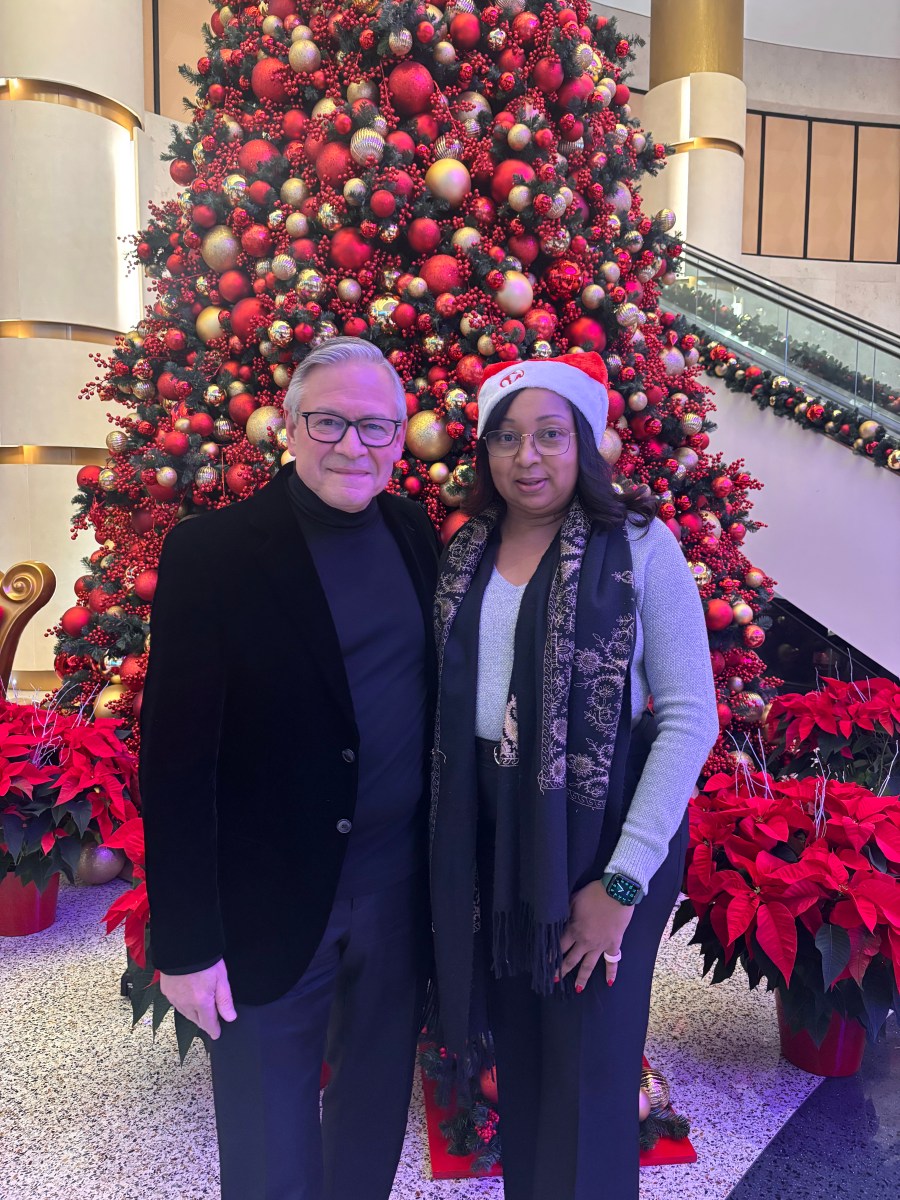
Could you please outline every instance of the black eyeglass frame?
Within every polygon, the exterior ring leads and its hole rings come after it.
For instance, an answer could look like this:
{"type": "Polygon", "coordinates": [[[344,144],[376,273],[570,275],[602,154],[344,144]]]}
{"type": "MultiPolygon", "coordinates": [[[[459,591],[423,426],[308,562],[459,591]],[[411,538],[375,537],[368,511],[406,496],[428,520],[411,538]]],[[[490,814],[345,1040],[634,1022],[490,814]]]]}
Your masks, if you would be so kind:
{"type": "Polygon", "coordinates": [[[308,436],[321,444],[339,444],[346,435],[349,428],[354,428],[361,444],[369,448],[385,448],[393,443],[397,435],[397,431],[403,423],[402,420],[380,417],[369,416],[352,421],[337,414],[319,410],[311,410],[298,413],[304,420],[308,436]],[[309,424],[309,418],[315,416],[322,416],[344,423],[340,435],[334,438],[322,438],[311,431],[309,424]],[[373,443],[366,440],[361,431],[360,426],[365,423],[373,421],[394,425],[393,433],[387,441],[382,443],[373,443]]]}

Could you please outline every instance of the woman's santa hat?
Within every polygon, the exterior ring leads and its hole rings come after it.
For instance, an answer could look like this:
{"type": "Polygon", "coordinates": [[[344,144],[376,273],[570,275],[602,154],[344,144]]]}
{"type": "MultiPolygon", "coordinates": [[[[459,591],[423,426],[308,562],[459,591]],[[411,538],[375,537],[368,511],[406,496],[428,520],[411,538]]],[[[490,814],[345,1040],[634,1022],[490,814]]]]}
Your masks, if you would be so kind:
{"type": "Polygon", "coordinates": [[[594,351],[567,354],[547,359],[532,359],[496,364],[486,368],[477,395],[479,410],[477,433],[480,438],[494,409],[506,396],[525,388],[540,388],[552,391],[569,401],[585,418],[591,426],[598,447],[605,431],[608,409],[608,374],[601,356],[594,351]]]}

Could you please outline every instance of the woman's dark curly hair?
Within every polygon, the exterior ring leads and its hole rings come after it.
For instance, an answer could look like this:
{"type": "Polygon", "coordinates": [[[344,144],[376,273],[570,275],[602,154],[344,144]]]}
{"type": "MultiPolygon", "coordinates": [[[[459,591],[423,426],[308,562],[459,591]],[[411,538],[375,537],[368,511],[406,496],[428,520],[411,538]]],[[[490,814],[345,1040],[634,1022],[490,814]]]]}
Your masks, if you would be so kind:
{"type": "MultiPolygon", "coordinates": [[[[645,484],[632,488],[620,494],[614,489],[612,469],[598,451],[591,426],[579,410],[570,404],[577,437],[578,476],[576,486],[576,493],[588,518],[603,530],[619,527],[627,520],[639,527],[646,527],[656,513],[657,502],[645,484]]],[[[460,507],[469,517],[477,515],[495,501],[503,502],[494,484],[490,469],[490,460],[483,435],[477,442],[475,457],[476,480],[460,507]]],[[[502,400],[490,415],[483,433],[497,429],[508,411],[518,392],[513,392],[502,400]]]]}

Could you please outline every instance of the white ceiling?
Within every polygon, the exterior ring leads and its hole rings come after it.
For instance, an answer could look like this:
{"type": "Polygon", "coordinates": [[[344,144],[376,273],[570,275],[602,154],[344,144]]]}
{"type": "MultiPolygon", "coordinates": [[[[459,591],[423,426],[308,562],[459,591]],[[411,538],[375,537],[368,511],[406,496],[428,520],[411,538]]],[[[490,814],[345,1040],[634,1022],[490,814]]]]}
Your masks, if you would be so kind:
{"type": "MultiPolygon", "coordinates": [[[[900,59],[900,0],[859,0],[852,6],[844,0],[745,0],[745,37],[757,41],[841,53],[900,59]]],[[[617,0],[605,6],[650,17],[651,0],[617,0]]]]}

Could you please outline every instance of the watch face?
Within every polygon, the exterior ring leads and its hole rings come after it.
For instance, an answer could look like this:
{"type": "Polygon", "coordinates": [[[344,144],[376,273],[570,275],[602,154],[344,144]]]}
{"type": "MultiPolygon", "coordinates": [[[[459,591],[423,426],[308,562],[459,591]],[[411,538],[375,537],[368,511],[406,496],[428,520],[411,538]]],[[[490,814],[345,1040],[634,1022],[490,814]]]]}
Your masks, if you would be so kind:
{"type": "Polygon", "coordinates": [[[637,883],[618,874],[611,879],[607,890],[611,897],[623,904],[628,905],[634,904],[635,900],[640,889],[637,883]]]}

